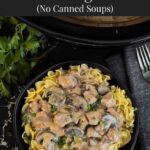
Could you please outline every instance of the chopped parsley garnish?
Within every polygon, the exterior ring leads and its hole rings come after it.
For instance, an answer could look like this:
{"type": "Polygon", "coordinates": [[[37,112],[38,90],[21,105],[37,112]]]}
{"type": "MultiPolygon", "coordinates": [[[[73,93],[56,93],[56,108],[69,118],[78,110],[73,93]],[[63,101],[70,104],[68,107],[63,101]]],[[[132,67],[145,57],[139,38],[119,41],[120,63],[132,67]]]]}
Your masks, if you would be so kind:
{"type": "Polygon", "coordinates": [[[53,113],[57,111],[57,107],[54,105],[52,105],[51,110],[52,114],[53,113]]]}
{"type": "Polygon", "coordinates": [[[33,117],[37,116],[36,115],[36,113],[32,112],[31,115],[33,117]]]}
{"type": "Polygon", "coordinates": [[[101,120],[100,123],[101,126],[106,127],[108,125],[107,122],[108,121],[101,120]]]}
{"type": "Polygon", "coordinates": [[[92,104],[88,104],[88,111],[96,111],[98,108],[99,104],[100,103],[96,102],[92,104]]]}
{"type": "Polygon", "coordinates": [[[71,145],[67,144],[67,150],[71,150],[71,145]]]}
{"type": "Polygon", "coordinates": [[[88,104],[87,108],[88,106],[88,111],[96,111],[98,108],[100,104],[100,102],[102,98],[103,97],[99,95],[97,99],[98,99],[95,103],[91,104],[88,104]]]}
{"type": "Polygon", "coordinates": [[[94,116],[91,118],[94,120],[97,118],[94,116]]]}
{"type": "Polygon", "coordinates": [[[74,135],[73,140],[75,144],[82,143],[82,139],[79,137],[75,136],[74,135]]]}
{"type": "Polygon", "coordinates": [[[92,103],[94,104],[89,104],[88,107],[88,111],[96,111],[98,107],[97,103],[92,103]]]}
{"type": "Polygon", "coordinates": [[[23,124],[27,124],[28,122],[28,116],[27,115],[23,115],[22,114],[21,119],[23,123],[23,124]]]}
{"type": "Polygon", "coordinates": [[[31,141],[31,136],[29,136],[24,132],[22,136],[23,140],[24,138],[25,143],[29,144],[31,141]]]}
{"type": "Polygon", "coordinates": [[[62,148],[66,143],[66,137],[64,136],[62,136],[58,138],[57,144],[59,148],[62,148]]]}
{"type": "Polygon", "coordinates": [[[48,101],[50,95],[52,94],[51,91],[46,92],[48,93],[42,98],[47,101],[48,101]]]}

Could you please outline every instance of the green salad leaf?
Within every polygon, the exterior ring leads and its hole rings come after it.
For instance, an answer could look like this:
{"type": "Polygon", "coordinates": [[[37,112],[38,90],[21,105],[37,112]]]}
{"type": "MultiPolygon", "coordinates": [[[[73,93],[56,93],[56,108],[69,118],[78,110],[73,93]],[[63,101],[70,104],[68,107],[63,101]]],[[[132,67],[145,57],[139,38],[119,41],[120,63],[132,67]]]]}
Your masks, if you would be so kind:
{"type": "Polygon", "coordinates": [[[23,84],[29,76],[32,69],[36,66],[40,59],[42,59],[41,55],[43,56],[45,52],[45,48],[47,39],[46,38],[43,34],[36,30],[30,27],[23,23],[19,22],[16,18],[12,17],[0,17],[0,95],[8,97],[11,94],[10,89],[15,85],[19,84],[23,84]]]}
{"type": "Polygon", "coordinates": [[[58,138],[58,140],[57,144],[59,148],[62,148],[66,143],[66,137],[64,136],[62,136],[58,138]]]}
{"type": "Polygon", "coordinates": [[[57,107],[54,105],[52,105],[51,108],[51,112],[53,113],[57,111],[57,107]]]}
{"type": "Polygon", "coordinates": [[[99,95],[96,102],[92,104],[88,104],[88,111],[96,111],[98,109],[100,102],[102,98],[103,97],[99,95]]]}

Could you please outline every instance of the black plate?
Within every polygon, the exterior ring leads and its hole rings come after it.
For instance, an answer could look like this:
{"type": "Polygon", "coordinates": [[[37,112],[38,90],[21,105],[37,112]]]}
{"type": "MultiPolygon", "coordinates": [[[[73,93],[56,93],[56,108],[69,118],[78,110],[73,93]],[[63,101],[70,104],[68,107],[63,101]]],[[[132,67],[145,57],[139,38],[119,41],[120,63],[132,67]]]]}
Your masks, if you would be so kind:
{"type": "MultiPolygon", "coordinates": [[[[71,65],[76,65],[84,63],[88,64],[89,66],[99,68],[102,72],[103,73],[111,76],[112,78],[111,83],[109,84],[114,84],[119,86],[123,88],[123,86],[119,84],[113,76],[108,69],[103,66],[102,65],[90,62],[82,61],[70,61],[68,62],[64,62],[51,67],[32,80],[24,89],[19,96],[16,102],[16,104],[14,110],[13,126],[14,126],[15,137],[16,139],[20,150],[27,150],[27,146],[24,142],[22,138],[22,134],[24,129],[21,126],[21,111],[23,104],[24,106],[25,99],[27,92],[26,92],[28,88],[34,87],[35,82],[40,80],[46,75],[49,70],[55,70],[61,67],[62,67],[65,69],[66,69],[71,65]]],[[[124,147],[119,150],[134,150],[134,149],[137,139],[139,129],[139,125],[138,114],[139,113],[135,112],[135,124],[132,136],[132,139],[129,144],[128,144],[124,147]]],[[[135,100],[134,102],[133,96],[132,98],[130,94],[127,90],[127,94],[132,100],[133,106],[136,107],[135,100]]]]}
{"type": "Polygon", "coordinates": [[[30,25],[48,34],[49,35],[54,37],[60,40],[76,44],[88,45],[95,46],[118,46],[130,44],[138,42],[142,40],[142,41],[150,39],[150,21],[146,21],[146,22],[135,25],[128,26],[124,27],[90,27],[79,25],[74,24],[63,21],[60,20],[53,17],[47,17],[44,16],[40,17],[17,17],[20,19],[30,25]]]}

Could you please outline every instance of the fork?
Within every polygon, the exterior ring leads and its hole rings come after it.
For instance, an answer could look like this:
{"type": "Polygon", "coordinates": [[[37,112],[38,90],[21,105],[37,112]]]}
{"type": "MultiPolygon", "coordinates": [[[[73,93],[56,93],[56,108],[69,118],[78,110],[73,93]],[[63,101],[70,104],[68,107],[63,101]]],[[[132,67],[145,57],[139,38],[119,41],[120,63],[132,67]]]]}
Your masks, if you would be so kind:
{"type": "Polygon", "coordinates": [[[136,51],[139,64],[140,67],[144,78],[148,81],[150,82],[150,51],[147,45],[148,44],[143,44],[141,45],[137,47],[136,46],[136,51]]]}

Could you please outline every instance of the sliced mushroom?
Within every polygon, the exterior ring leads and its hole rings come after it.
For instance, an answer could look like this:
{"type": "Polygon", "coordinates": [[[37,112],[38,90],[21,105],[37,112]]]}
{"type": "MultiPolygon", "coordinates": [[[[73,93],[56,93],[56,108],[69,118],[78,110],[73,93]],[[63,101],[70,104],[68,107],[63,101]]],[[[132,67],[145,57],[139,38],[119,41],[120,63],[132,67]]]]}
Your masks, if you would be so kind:
{"type": "Polygon", "coordinates": [[[116,119],[112,116],[108,114],[108,115],[103,116],[102,121],[101,119],[100,124],[95,127],[95,130],[102,136],[110,129],[108,128],[115,127],[117,122],[116,123],[116,119]]]}
{"type": "Polygon", "coordinates": [[[108,108],[113,107],[116,105],[116,101],[113,97],[113,94],[114,93],[110,92],[106,94],[106,96],[105,94],[101,100],[101,104],[104,106],[108,108]]]}
{"type": "Polygon", "coordinates": [[[52,87],[49,89],[52,93],[49,97],[48,101],[51,105],[60,106],[62,104],[64,104],[66,99],[64,91],[60,88],[56,87],[52,87]]]}
{"type": "Polygon", "coordinates": [[[71,99],[75,96],[73,95],[67,95],[66,98],[65,104],[68,106],[69,105],[75,108],[73,105],[73,100],[71,99]]]}
{"type": "Polygon", "coordinates": [[[59,112],[61,113],[58,113],[54,116],[53,121],[54,119],[54,124],[55,122],[58,126],[63,127],[68,124],[72,122],[73,122],[73,121],[69,113],[65,113],[59,112]]]}
{"type": "Polygon", "coordinates": [[[118,123],[118,125],[117,123],[118,127],[121,127],[123,125],[124,121],[125,120],[123,115],[121,114],[123,113],[119,113],[113,108],[109,108],[107,111],[117,119],[118,123]]]}
{"type": "Polygon", "coordinates": [[[53,93],[48,89],[50,88],[46,88],[43,93],[42,96],[42,97],[44,100],[48,100],[48,97],[53,93]]]}
{"type": "Polygon", "coordinates": [[[84,133],[84,131],[78,127],[70,127],[66,129],[66,134],[69,136],[73,137],[74,136],[83,137],[84,133]]]}
{"type": "Polygon", "coordinates": [[[38,143],[42,145],[43,147],[47,149],[47,148],[49,145],[49,143],[53,142],[51,141],[56,141],[57,139],[57,138],[54,134],[49,131],[45,130],[46,131],[42,131],[37,134],[35,138],[35,139],[37,142],[38,143]]]}
{"type": "Polygon", "coordinates": [[[105,114],[107,115],[103,116],[102,121],[106,124],[105,127],[105,128],[109,128],[110,126],[113,127],[117,127],[117,119],[113,116],[109,114],[105,114]]]}
{"type": "Polygon", "coordinates": [[[73,104],[76,108],[81,109],[83,109],[85,111],[88,109],[88,105],[86,101],[83,97],[79,96],[76,96],[72,97],[73,104]]]}
{"type": "Polygon", "coordinates": [[[63,103],[64,103],[66,99],[64,91],[59,87],[53,86],[44,90],[46,91],[44,92],[42,97],[46,98],[47,99],[49,104],[53,105],[58,106],[63,103]]]}
{"type": "Polygon", "coordinates": [[[93,138],[90,138],[88,139],[89,145],[93,147],[97,145],[99,141],[99,139],[95,138],[91,137],[93,138]]]}
{"type": "Polygon", "coordinates": [[[62,104],[64,104],[66,99],[65,96],[58,95],[52,94],[49,98],[49,102],[50,104],[55,106],[59,108],[62,104]]]}
{"type": "Polygon", "coordinates": [[[64,94],[64,90],[63,92],[62,88],[55,86],[51,86],[53,87],[46,88],[42,96],[44,98],[49,98],[47,97],[51,96],[51,94],[55,93],[56,95],[60,95],[58,94],[63,95],[64,94]]]}
{"type": "Polygon", "coordinates": [[[103,95],[110,91],[110,89],[108,85],[107,86],[106,82],[102,83],[101,85],[99,85],[97,89],[98,89],[98,93],[101,95],[103,95]]]}

